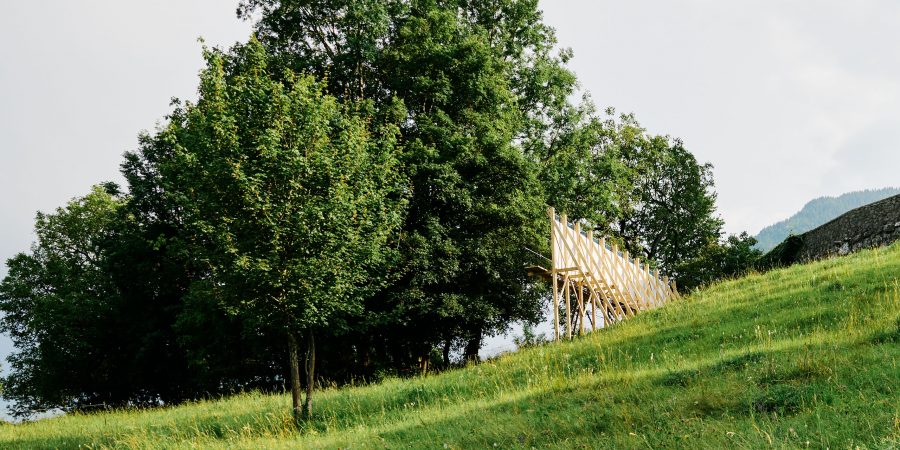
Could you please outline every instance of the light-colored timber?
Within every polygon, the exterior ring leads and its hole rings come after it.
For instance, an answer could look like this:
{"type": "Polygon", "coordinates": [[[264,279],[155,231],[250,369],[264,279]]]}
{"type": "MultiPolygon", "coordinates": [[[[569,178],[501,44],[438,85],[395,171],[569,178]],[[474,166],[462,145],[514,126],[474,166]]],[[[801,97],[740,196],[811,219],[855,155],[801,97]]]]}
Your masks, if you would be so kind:
{"type": "Polygon", "coordinates": [[[620,252],[616,245],[608,246],[605,239],[595,240],[591,231],[583,233],[579,222],[570,225],[566,215],[557,216],[554,208],[548,208],[551,225],[551,237],[552,261],[550,270],[538,266],[527,268],[530,274],[550,279],[553,290],[554,335],[557,341],[561,337],[559,316],[560,296],[564,299],[567,338],[573,339],[573,320],[578,322],[578,335],[585,333],[585,320],[591,320],[591,331],[625,319],[646,310],[661,306],[679,295],[674,281],[665,276],[661,277],[658,269],[651,272],[649,264],[637,258],[632,259],[628,252],[620,252]],[[577,311],[573,311],[571,303],[572,296],[577,303],[577,311]],[[585,300],[590,303],[591,308],[588,316],[585,300]],[[598,307],[601,313],[599,319],[597,313],[598,307]]]}

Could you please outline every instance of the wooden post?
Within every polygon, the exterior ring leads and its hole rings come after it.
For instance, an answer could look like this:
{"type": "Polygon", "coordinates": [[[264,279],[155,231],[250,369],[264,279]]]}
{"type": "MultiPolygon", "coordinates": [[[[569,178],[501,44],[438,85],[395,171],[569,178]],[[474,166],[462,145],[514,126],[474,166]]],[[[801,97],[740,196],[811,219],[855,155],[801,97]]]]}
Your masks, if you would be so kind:
{"type": "Polygon", "coordinates": [[[658,305],[655,293],[656,286],[653,278],[650,269],[649,261],[644,263],[644,272],[642,275],[646,280],[645,284],[646,284],[647,299],[655,305],[658,305]]]}
{"type": "Polygon", "coordinates": [[[641,272],[641,261],[639,257],[635,257],[633,261],[634,267],[634,271],[633,275],[635,279],[637,293],[646,303],[646,284],[643,279],[641,272]]]}
{"type": "MultiPolygon", "coordinates": [[[[596,297],[594,294],[594,290],[591,290],[589,297],[592,306],[591,311],[591,331],[596,331],[596,297]]],[[[596,244],[593,239],[593,230],[589,230],[587,234],[588,239],[591,246],[591,250],[596,251],[596,244]]],[[[592,280],[588,283],[595,283],[597,280],[592,280]]]]}
{"type": "MultiPolygon", "coordinates": [[[[642,280],[643,291],[643,295],[648,308],[652,308],[656,305],[651,296],[651,281],[640,268],[639,264],[636,269],[635,276],[642,280]]],[[[649,260],[643,263],[645,266],[649,267],[649,260]]]]}
{"type": "MultiPolygon", "coordinates": [[[[569,284],[568,271],[564,279],[564,285],[566,313],[566,321],[567,339],[572,339],[571,309],[570,304],[570,289],[569,284]]],[[[567,214],[564,211],[560,216],[560,223],[562,227],[563,239],[569,234],[567,214]]]]}
{"type": "Polygon", "coordinates": [[[662,280],[659,275],[659,268],[653,270],[653,304],[657,305],[662,303],[664,299],[662,297],[662,289],[659,288],[659,285],[662,280]]]}
{"type": "Polygon", "coordinates": [[[558,314],[559,314],[559,301],[558,276],[557,272],[554,270],[551,272],[552,276],[553,302],[553,316],[554,322],[555,340],[558,341],[560,340],[560,326],[558,314]]]}
{"type": "Polygon", "coordinates": [[[584,334],[584,319],[585,315],[584,312],[583,289],[583,281],[579,281],[578,286],[577,298],[578,298],[579,324],[579,334],[580,336],[584,334]]]}
{"type": "MultiPolygon", "coordinates": [[[[575,298],[578,303],[577,305],[578,313],[578,324],[579,330],[578,332],[579,336],[583,335],[583,331],[584,327],[583,322],[584,318],[583,309],[583,284],[585,280],[585,275],[589,268],[585,267],[579,267],[579,274],[581,277],[578,282],[573,284],[573,288],[576,288],[575,298]]],[[[583,239],[581,233],[580,222],[575,222],[574,226],[575,242],[576,248],[581,248],[584,252],[583,239]]],[[[582,254],[586,257],[589,257],[589,254],[582,254]]]]}
{"type": "MultiPolygon", "coordinates": [[[[624,300],[623,294],[621,286],[616,286],[619,290],[618,295],[614,295],[612,300],[615,302],[615,306],[618,310],[619,314],[621,314],[621,321],[627,317],[627,313],[622,305],[627,306],[627,304],[624,300]]],[[[612,252],[611,259],[609,262],[612,267],[613,265],[613,272],[615,269],[614,263],[618,257],[618,246],[615,244],[613,244],[611,250],[612,252]]]]}
{"type": "Polygon", "coordinates": [[[547,211],[550,220],[551,256],[552,297],[553,307],[554,333],[556,342],[560,340],[559,311],[559,303],[558,274],[556,264],[560,256],[557,253],[557,247],[556,216],[554,207],[549,207],[547,211]]]}
{"type": "Polygon", "coordinates": [[[665,286],[666,291],[665,294],[666,294],[664,300],[668,300],[670,292],[671,286],[668,276],[664,276],[662,280],[665,286]]]}
{"type": "Polygon", "coordinates": [[[639,297],[642,305],[647,305],[646,297],[642,291],[642,284],[639,275],[640,264],[640,260],[637,256],[633,259],[629,259],[629,261],[632,265],[633,269],[631,272],[633,282],[636,296],[639,297]]]}
{"type": "Polygon", "coordinates": [[[564,292],[566,312],[566,324],[567,338],[571,340],[572,338],[571,308],[570,303],[570,287],[569,289],[570,281],[567,274],[564,279],[564,292]]]}
{"type": "Polygon", "coordinates": [[[633,268],[629,267],[628,252],[623,250],[623,255],[621,256],[616,255],[616,263],[621,269],[623,281],[622,282],[625,288],[624,297],[626,302],[629,303],[629,310],[632,316],[639,312],[641,300],[634,288],[633,277],[634,272],[633,268]]]}
{"type": "MultiPolygon", "coordinates": [[[[604,328],[608,325],[611,315],[609,301],[611,301],[607,298],[598,299],[603,306],[604,328]]],[[[607,252],[606,245],[606,241],[605,237],[601,237],[599,243],[600,250],[601,260],[604,260],[607,252]]]]}
{"type": "Polygon", "coordinates": [[[628,284],[628,289],[630,296],[636,304],[635,306],[640,310],[643,306],[643,301],[642,297],[638,295],[637,284],[634,275],[635,271],[631,264],[632,261],[629,253],[627,250],[623,250],[622,259],[624,275],[628,284]]]}

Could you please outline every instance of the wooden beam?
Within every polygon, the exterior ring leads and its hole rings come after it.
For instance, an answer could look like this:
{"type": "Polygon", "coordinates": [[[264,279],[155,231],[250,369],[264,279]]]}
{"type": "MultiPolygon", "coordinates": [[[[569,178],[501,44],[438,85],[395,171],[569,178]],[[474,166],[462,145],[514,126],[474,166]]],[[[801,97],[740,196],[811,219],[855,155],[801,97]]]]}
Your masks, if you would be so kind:
{"type": "Polygon", "coordinates": [[[583,288],[584,290],[583,282],[579,282],[577,286],[578,288],[577,296],[579,316],[579,336],[584,335],[584,321],[585,313],[584,309],[583,288]]]}
{"type": "Polygon", "coordinates": [[[560,336],[559,311],[559,296],[557,275],[554,270],[552,278],[553,314],[554,322],[555,340],[558,341],[560,340],[560,336]]]}
{"type": "Polygon", "coordinates": [[[564,280],[564,291],[566,314],[566,327],[567,337],[570,341],[572,338],[571,308],[570,303],[570,282],[567,276],[564,280]]]}
{"type": "MultiPolygon", "coordinates": [[[[592,331],[599,326],[596,315],[597,306],[602,306],[605,324],[623,320],[642,311],[653,308],[678,295],[674,282],[661,276],[658,270],[650,274],[649,263],[642,268],[639,258],[632,259],[626,250],[620,257],[618,247],[607,250],[605,238],[595,243],[592,231],[582,235],[580,221],[569,227],[567,215],[563,213],[558,220],[554,208],[548,208],[547,213],[551,220],[552,266],[550,272],[553,279],[554,325],[555,338],[559,339],[561,334],[559,321],[560,295],[565,296],[566,336],[571,340],[575,327],[574,320],[578,319],[578,334],[584,334],[586,326],[583,321],[591,319],[592,331]],[[585,297],[586,291],[591,308],[590,317],[587,316],[585,297]],[[573,310],[571,303],[573,294],[578,304],[577,312],[573,310]],[[559,284],[560,280],[563,284],[561,291],[559,284]]],[[[541,272],[536,268],[532,272],[541,272]]]]}

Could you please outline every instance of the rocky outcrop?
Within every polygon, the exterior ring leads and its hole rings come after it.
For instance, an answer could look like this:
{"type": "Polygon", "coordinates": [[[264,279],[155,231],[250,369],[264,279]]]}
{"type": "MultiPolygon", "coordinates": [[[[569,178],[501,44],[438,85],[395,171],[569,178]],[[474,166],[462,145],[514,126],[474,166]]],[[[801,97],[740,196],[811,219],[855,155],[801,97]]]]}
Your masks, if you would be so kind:
{"type": "Polygon", "coordinates": [[[900,194],[850,211],[821,226],[803,234],[790,237],[762,258],[762,267],[770,267],[824,258],[835,255],[844,255],[861,249],[886,245],[900,239],[900,194]]]}
{"type": "Polygon", "coordinates": [[[886,245],[900,239],[900,194],[853,210],[815,229],[803,234],[803,245],[798,255],[801,261],[817,259],[833,255],[843,255],[864,248],[886,245]]]}

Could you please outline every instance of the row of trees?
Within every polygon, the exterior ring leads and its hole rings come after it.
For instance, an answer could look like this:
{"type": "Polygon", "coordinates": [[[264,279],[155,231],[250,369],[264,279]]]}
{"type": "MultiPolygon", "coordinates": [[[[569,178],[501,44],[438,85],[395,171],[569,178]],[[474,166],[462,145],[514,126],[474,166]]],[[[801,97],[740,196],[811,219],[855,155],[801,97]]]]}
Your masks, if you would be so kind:
{"type": "Polygon", "coordinates": [[[0,284],[1,330],[11,335],[18,351],[12,356],[4,390],[21,416],[45,408],[82,409],[113,406],[155,405],[246,389],[292,389],[296,414],[310,413],[312,388],[319,377],[337,381],[407,373],[476,358],[483,338],[506,330],[513,321],[539,322],[547,289],[527,278],[523,266],[546,263],[533,253],[547,254],[547,204],[583,220],[672,275],[695,273],[696,284],[721,276],[734,244],[720,242],[722,222],[715,216],[712,167],[698,163],[679,140],[648,134],[632,117],[596,112],[587,100],[575,105],[576,78],[565,66],[572,54],[557,49],[552,29],[543,24],[536,0],[475,1],[471,0],[245,0],[237,14],[257,20],[255,37],[228,50],[206,49],[197,102],[176,103],[164,126],[141,136],[137,150],[126,153],[122,168],[127,187],[106,183],[50,214],[38,214],[35,246],[9,260],[9,274],[0,284]],[[300,390],[308,389],[301,407],[300,390]]]}

